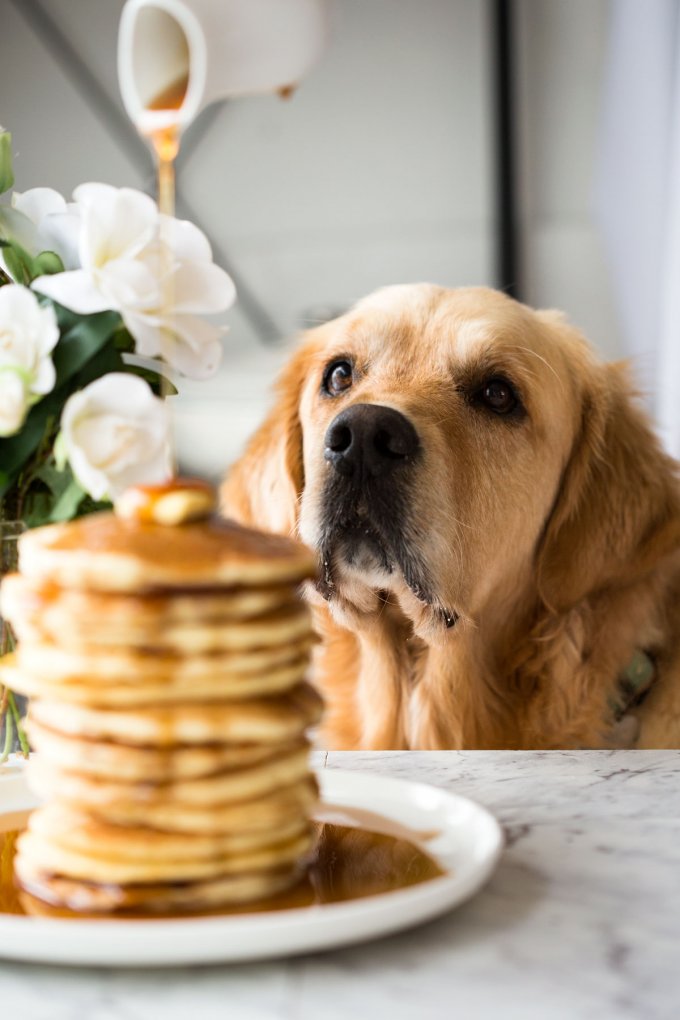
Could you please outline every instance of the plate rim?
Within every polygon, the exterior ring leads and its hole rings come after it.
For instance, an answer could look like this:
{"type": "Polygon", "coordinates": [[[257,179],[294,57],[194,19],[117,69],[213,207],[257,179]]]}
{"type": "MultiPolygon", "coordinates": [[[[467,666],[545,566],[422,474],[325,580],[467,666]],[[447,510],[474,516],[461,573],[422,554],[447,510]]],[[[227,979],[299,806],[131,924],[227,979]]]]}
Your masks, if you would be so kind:
{"type": "MultiPolygon", "coordinates": [[[[487,829],[488,848],[466,877],[454,875],[447,869],[443,875],[409,887],[342,902],[288,908],[264,913],[195,917],[121,919],[103,918],[63,919],[0,914],[0,959],[74,966],[125,967],[166,966],[219,963],[233,963],[280,958],[356,944],[414,927],[452,910],[475,894],[490,879],[505,845],[502,826],[488,809],[471,799],[447,789],[421,781],[360,770],[321,767],[314,770],[320,784],[322,815],[325,796],[336,786],[348,796],[360,788],[376,787],[395,794],[407,788],[413,798],[425,791],[453,807],[465,806],[487,829]],[[296,935],[288,946],[245,950],[229,943],[240,933],[250,936],[264,929],[272,935],[296,935]],[[213,952],[181,952],[160,957],[156,948],[173,948],[173,943],[216,934],[223,937],[213,952]],[[154,935],[154,950],[134,961],[116,948],[108,961],[98,951],[113,932],[129,952],[139,948],[152,928],[154,935]],[[32,943],[60,935],[55,953],[25,950],[14,941],[19,935],[24,940],[30,931],[32,943]],[[73,946],[97,931],[87,953],[73,946]],[[317,936],[312,945],[300,932],[317,936]],[[67,958],[68,946],[74,952],[74,959],[67,958]],[[341,929],[327,937],[334,925],[341,929]]],[[[26,808],[0,806],[0,815],[30,809],[37,802],[28,789],[22,767],[5,776],[0,772],[0,791],[9,780],[25,796],[26,808]]],[[[446,869],[446,862],[424,842],[414,839],[416,844],[446,869]]],[[[397,820],[394,813],[379,807],[375,815],[397,820]]],[[[443,827],[451,834],[451,825],[443,827]]]]}

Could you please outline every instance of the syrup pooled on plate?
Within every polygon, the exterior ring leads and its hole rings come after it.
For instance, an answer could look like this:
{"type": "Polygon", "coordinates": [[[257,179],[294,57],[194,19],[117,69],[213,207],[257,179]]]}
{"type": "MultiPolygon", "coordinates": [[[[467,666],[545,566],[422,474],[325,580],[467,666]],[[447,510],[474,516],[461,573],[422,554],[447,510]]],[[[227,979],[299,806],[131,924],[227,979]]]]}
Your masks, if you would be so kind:
{"type": "Polygon", "coordinates": [[[25,913],[21,905],[21,892],[14,882],[13,869],[13,863],[16,847],[16,840],[26,820],[26,814],[20,815],[5,815],[0,820],[0,915],[5,914],[21,915],[25,913]],[[5,828],[5,825],[10,826],[19,826],[15,829],[5,828]]]}
{"type": "Polygon", "coordinates": [[[0,914],[46,916],[68,918],[91,916],[117,918],[156,918],[234,915],[310,907],[318,905],[344,902],[407,888],[439,877],[444,874],[434,860],[408,840],[363,829],[329,824],[320,824],[314,855],[303,878],[294,888],[270,898],[237,906],[197,912],[157,913],[140,914],[133,909],[114,915],[90,915],[50,905],[18,889],[13,879],[12,862],[18,831],[0,832],[0,914]]]}

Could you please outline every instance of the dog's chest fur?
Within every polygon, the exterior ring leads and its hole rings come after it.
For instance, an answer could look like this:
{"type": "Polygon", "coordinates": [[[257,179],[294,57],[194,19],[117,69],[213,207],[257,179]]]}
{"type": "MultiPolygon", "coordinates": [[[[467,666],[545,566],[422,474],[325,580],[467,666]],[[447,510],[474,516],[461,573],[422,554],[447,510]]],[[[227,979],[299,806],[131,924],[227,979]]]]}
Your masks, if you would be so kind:
{"type": "Polygon", "coordinates": [[[440,643],[430,645],[414,635],[410,624],[395,606],[388,605],[372,625],[350,631],[336,623],[326,605],[313,609],[321,641],[316,653],[313,679],[328,702],[322,742],[330,748],[400,749],[604,747],[608,705],[620,675],[638,646],[656,649],[659,678],[638,714],[643,729],[638,746],[669,746],[680,723],[674,708],[672,679],[680,669],[677,655],[665,653],[679,627],[676,613],[659,629],[664,586],[652,580],[620,592],[613,603],[608,599],[593,602],[554,621],[547,620],[516,645],[491,650],[483,630],[452,633],[440,643]]]}
{"type": "Polygon", "coordinates": [[[315,655],[313,679],[327,701],[323,740],[330,747],[384,749],[452,748],[474,745],[476,720],[488,713],[475,703],[485,691],[484,685],[470,683],[480,665],[468,661],[468,648],[465,641],[448,640],[438,647],[429,645],[414,634],[411,625],[395,606],[388,604],[372,625],[351,631],[337,624],[326,606],[315,606],[315,621],[321,640],[315,655]]]}

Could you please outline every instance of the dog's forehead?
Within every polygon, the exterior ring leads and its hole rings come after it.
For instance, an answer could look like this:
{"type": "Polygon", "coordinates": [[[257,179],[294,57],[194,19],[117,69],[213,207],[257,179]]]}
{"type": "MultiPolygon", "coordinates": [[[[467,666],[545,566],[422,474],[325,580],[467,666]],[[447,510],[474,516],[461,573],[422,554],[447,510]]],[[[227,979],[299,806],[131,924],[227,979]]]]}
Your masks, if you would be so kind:
{"type": "Polygon", "coordinates": [[[363,300],[346,319],[346,336],[375,362],[391,362],[398,351],[400,361],[416,362],[422,367],[424,358],[434,370],[451,371],[482,359],[502,360],[506,356],[515,366],[527,360],[535,371],[537,361],[549,372],[561,360],[559,348],[550,332],[532,311],[501,293],[485,288],[464,288],[453,290],[427,285],[405,285],[384,288],[363,300]]]}

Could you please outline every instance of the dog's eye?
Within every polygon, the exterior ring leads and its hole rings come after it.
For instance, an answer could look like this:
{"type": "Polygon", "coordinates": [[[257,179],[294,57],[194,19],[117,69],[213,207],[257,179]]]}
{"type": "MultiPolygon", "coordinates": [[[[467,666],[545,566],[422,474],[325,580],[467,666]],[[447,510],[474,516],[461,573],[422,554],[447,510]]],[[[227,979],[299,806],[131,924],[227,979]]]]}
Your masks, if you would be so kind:
{"type": "Polygon", "coordinates": [[[479,393],[479,398],[482,403],[496,414],[502,415],[510,413],[518,406],[518,398],[511,384],[505,379],[499,377],[488,380],[481,389],[479,393]]]}
{"type": "Polygon", "coordinates": [[[350,362],[345,359],[333,362],[327,367],[324,375],[323,386],[324,390],[329,394],[335,396],[345,391],[351,387],[353,380],[353,370],[350,362]]]}

